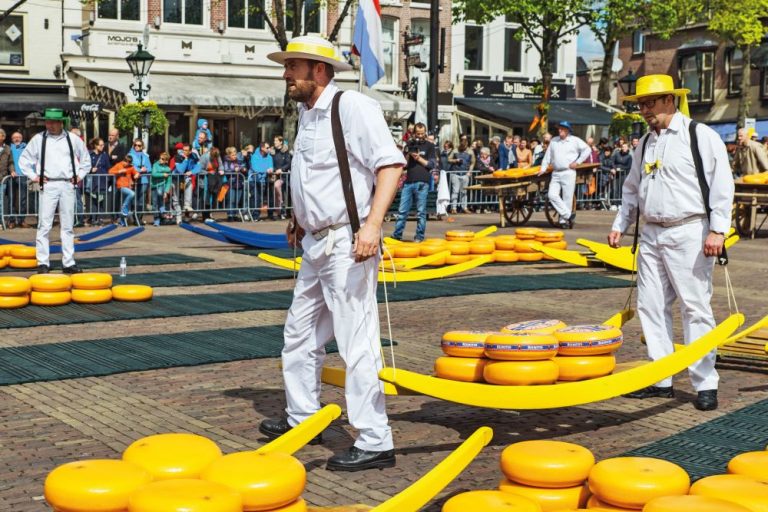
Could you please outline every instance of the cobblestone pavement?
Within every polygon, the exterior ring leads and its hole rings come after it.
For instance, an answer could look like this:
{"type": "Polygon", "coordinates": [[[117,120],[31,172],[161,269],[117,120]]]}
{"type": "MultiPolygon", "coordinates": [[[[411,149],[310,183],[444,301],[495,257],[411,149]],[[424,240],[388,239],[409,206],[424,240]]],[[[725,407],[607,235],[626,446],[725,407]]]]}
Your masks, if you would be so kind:
{"type": "MultiPolygon", "coordinates": [[[[229,452],[258,447],[265,441],[256,429],[260,419],[281,414],[284,400],[277,358],[118,374],[99,378],[86,378],[0,387],[0,510],[18,512],[49,510],[42,497],[45,474],[61,463],[86,458],[117,458],[130,442],[145,435],[182,430],[208,436],[229,452]]],[[[441,460],[479,426],[488,425],[496,432],[491,445],[425,510],[438,511],[446,497],[464,489],[495,488],[501,475],[498,462],[501,450],[510,443],[530,439],[558,439],[582,443],[602,459],[654,441],[768,397],[764,371],[731,364],[721,368],[721,408],[705,414],[693,409],[690,383],[684,375],[677,377],[678,398],[637,401],[620,398],[585,406],[543,411],[506,411],[472,408],[424,397],[391,397],[387,404],[396,442],[398,467],[340,475],[324,470],[324,462],[333,452],[347,448],[355,436],[343,417],[331,426],[324,445],[306,447],[296,454],[310,469],[304,497],[314,506],[357,502],[375,504],[400,491],[441,460]]],[[[629,289],[573,291],[556,290],[465,296],[390,304],[393,337],[401,343],[395,349],[397,366],[429,374],[439,351],[440,334],[449,329],[494,329],[513,321],[554,316],[569,323],[600,322],[623,307],[629,289]]],[[[127,256],[130,272],[219,268],[263,264],[255,257],[233,253],[230,248],[176,227],[147,227],[146,233],[90,255],[127,256]],[[131,265],[132,255],[171,252],[215,258],[215,263],[142,267],[131,265]]],[[[150,334],[283,323],[285,311],[253,312],[3,330],[0,345],[12,346],[150,334]]],[[[764,301],[768,272],[766,239],[742,241],[732,249],[730,269],[741,311],[752,321],[768,312],[764,301]]],[[[604,241],[614,214],[606,212],[579,212],[576,229],[565,234],[572,245],[579,236],[604,241]]],[[[630,278],[604,269],[578,270],[563,263],[492,267],[475,269],[472,274],[509,274],[530,275],[574,270],[630,278]]],[[[441,236],[446,229],[478,229],[498,220],[493,214],[457,216],[454,223],[429,221],[428,236],[441,236]]],[[[268,282],[196,287],[194,293],[291,289],[291,279],[268,282]]],[[[626,341],[618,356],[621,361],[643,359],[645,350],[639,342],[639,323],[634,319],[625,328],[626,341]]],[[[714,308],[720,320],[728,313],[723,270],[716,269],[714,308]]],[[[322,401],[344,405],[343,391],[325,386],[322,401]]],[[[261,223],[244,226],[255,231],[281,232],[284,223],[261,223]]],[[[13,230],[2,235],[8,239],[33,240],[33,230],[13,230]]],[[[157,295],[190,294],[190,288],[161,288],[157,295]]],[[[542,213],[536,213],[529,225],[547,227],[542,213]]],[[[406,236],[413,234],[414,222],[409,222],[406,236]]],[[[389,235],[394,225],[384,227],[389,235]]],[[[336,355],[328,359],[338,364],[336,355]]]]}

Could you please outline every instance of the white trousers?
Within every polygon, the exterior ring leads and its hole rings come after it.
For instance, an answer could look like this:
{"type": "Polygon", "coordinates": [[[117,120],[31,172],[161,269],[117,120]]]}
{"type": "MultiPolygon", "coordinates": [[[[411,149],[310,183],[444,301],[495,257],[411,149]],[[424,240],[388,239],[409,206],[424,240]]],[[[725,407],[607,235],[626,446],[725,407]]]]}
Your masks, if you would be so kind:
{"type": "Polygon", "coordinates": [[[548,199],[557,212],[562,220],[568,220],[572,213],[572,207],[575,188],[576,174],[576,170],[566,170],[562,171],[556,171],[552,173],[550,184],[548,190],[548,199]]]}
{"type": "MultiPolygon", "coordinates": [[[[684,341],[686,345],[710,331],[716,325],[710,304],[712,293],[712,276],[715,258],[703,256],[704,243],[709,230],[708,220],[702,218],[694,222],[674,227],[665,228],[657,224],[647,224],[643,226],[638,258],[638,314],[646,340],[648,353],[653,361],[673,353],[672,304],[679,298],[683,329],[684,341]]],[[[688,368],[693,387],[697,391],[717,389],[719,377],[715,367],[716,350],[688,368]]],[[[672,377],[659,381],[656,386],[672,386],[672,377]]]]}
{"type": "Polygon", "coordinates": [[[49,258],[49,233],[52,227],[55,214],[58,207],[60,227],[60,234],[62,249],[62,266],[67,267],[75,265],[74,252],[74,233],[73,228],[75,208],[75,188],[70,181],[52,181],[45,184],[40,194],[40,202],[38,226],[36,238],[36,253],[38,265],[50,265],[49,258]]]}
{"type": "Polygon", "coordinates": [[[352,254],[351,229],[346,226],[328,235],[336,239],[330,255],[326,255],[327,239],[318,241],[308,234],[302,242],[304,253],[284,331],[285,343],[282,356],[287,403],[288,423],[294,426],[320,409],[321,372],[325,355],[325,344],[334,337],[346,366],[345,393],[350,424],[360,432],[354,446],[367,451],[386,451],[394,447],[386,413],[383,386],[377,377],[382,365],[380,342],[378,307],[376,298],[378,257],[357,264],[352,254]]]}

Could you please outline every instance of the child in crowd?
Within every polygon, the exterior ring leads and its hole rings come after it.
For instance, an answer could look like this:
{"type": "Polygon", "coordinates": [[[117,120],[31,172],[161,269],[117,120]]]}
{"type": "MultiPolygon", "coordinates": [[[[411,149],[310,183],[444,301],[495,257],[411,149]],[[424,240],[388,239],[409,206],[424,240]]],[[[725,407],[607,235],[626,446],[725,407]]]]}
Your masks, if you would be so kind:
{"type": "Polygon", "coordinates": [[[213,137],[212,139],[212,134],[208,127],[208,123],[206,119],[200,118],[197,123],[198,128],[196,131],[193,144],[193,149],[199,150],[203,148],[207,150],[211,148],[213,137]],[[200,134],[205,133],[205,139],[201,144],[200,134]]]}
{"type": "Polygon", "coordinates": [[[135,184],[135,180],[139,178],[140,174],[133,165],[133,159],[130,154],[125,156],[124,160],[116,164],[109,170],[109,174],[116,175],[116,185],[121,194],[123,202],[122,203],[121,216],[118,222],[120,226],[127,226],[127,219],[131,209],[131,204],[135,196],[133,189],[135,184]]]}
{"type": "Polygon", "coordinates": [[[154,226],[159,226],[166,213],[165,202],[173,187],[171,181],[171,170],[169,164],[170,156],[167,152],[163,152],[152,167],[150,185],[154,213],[154,226]]]}

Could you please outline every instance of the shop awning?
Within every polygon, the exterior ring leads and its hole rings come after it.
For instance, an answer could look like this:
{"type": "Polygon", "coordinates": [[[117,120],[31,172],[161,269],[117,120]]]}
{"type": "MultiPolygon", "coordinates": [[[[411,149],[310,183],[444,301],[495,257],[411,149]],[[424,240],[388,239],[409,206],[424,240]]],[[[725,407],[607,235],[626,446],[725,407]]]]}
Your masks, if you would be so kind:
{"type": "Polygon", "coordinates": [[[69,113],[76,112],[97,112],[101,110],[101,106],[98,102],[86,101],[69,97],[67,94],[56,94],[14,93],[5,94],[0,94],[0,111],[13,112],[42,112],[48,108],[59,108],[69,113]]]}
{"type": "MultiPolygon", "coordinates": [[[[516,124],[523,124],[528,125],[534,117],[537,100],[492,99],[476,98],[458,98],[454,100],[461,110],[516,124]]],[[[567,101],[550,101],[549,120],[554,121],[568,120],[572,125],[610,125],[612,113],[605,109],[593,106],[591,101],[574,99],[567,101]]]]}

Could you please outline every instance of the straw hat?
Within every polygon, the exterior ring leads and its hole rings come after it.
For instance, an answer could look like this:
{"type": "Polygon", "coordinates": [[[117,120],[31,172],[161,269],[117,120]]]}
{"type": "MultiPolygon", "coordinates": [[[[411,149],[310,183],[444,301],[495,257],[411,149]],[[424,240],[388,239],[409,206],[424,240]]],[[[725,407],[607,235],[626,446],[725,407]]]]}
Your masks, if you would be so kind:
{"type": "Polygon", "coordinates": [[[685,115],[689,117],[687,94],[690,93],[690,89],[682,88],[675,88],[673,79],[670,75],[656,74],[643,76],[637,79],[636,86],[636,94],[624,97],[623,100],[631,102],[636,101],[641,98],[649,96],[658,96],[670,94],[681,97],[679,110],[685,115]]]}
{"type": "Polygon", "coordinates": [[[279,64],[284,64],[287,59],[304,59],[322,62],[329,64],[337,71],[347,71],[352,69],[352,66],[340,59],[334,45],[330,42],[318,36],[307,35],[294,38],[289,41],[285,51],[274,52],[267,55],[267,58],[279,64]]]}

